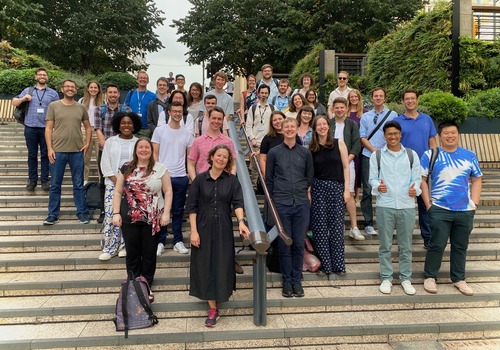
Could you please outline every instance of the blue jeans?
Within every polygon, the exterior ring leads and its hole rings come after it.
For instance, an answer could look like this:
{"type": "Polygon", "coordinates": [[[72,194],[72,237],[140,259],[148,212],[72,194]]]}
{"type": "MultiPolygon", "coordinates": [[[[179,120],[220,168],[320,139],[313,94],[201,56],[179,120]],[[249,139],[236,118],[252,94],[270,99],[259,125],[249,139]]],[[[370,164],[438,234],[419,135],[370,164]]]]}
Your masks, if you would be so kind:
{"type": "MultiPolygon", "coordinates": [[[[174,237],[173,240],[173,245],[183,240],[182,229],[182,222],[186,198],[186,194],[189,182],[189,180],[187,176],[183,177],[171,177],[171,182],[173,194],[172,201],[172,228],[174,237]]],[[[167,233],[167,226],[161,227],[159,242],[165,244],[167,233]]]]}
{"type": "Polygon", "coordinates": [[[292,238],[293,242],[291,246],[287,246],[279,236],[278,239],[280,267],[282,275],[283,285],[297,285],[301,283],[303,261],[305,236],[309,225],[310,217],[310,204],[306,203],[301,205],[284,205],[276,203],[276,208],[283,225],[285,232],[292,238]]]}
{"type": "Polygon", "coordinates": [[[84,169],[84,160],[83,151],[78,152],[56,152],[55,155],[56,159],[54,164],[50,164],[50,170],[52,179],[50,188],[49,201],[49,216],[59,217],[60,211],[61,188],[64,176],[65,169],[67,163],[70,166],[73,189],[73,195],[76,208],[76,215],[83,214],[88,215],[88,210],[86,205],[86,201],[83,181],[84,169]]]}
{"type": "Polygon", "coordinates": [[[28,174],[30,182],[38,182],[38,150],[40,147],[41,171],[41,181],[46,183],[49,179],[49,164],[47,147],[45,139],[45,128],[42,128],[25,126],[24,134],[28,151],[28,174]]]}

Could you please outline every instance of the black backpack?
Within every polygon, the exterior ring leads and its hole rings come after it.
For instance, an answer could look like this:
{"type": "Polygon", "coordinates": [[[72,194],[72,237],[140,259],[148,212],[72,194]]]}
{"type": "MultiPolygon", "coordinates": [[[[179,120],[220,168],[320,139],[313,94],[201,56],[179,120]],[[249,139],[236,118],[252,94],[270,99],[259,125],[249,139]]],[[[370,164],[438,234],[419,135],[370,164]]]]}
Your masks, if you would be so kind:
{"type": "Polygon", "coordinates": [[[87,208],[93,210],[98,209],[102,209],[103,207],[101,192],[103,188],[103,185],[99,183],[95,182],[89,182],[84,186],[84,190],[86,195],[86,202],[87,208]]]}
{"type": "Polygon", "coordinates": [[[125,338],[128,338],[128,329],[139,329],[153,326],[158,323],[158,319],[153,313],[151,307],[151,303],[149,299],[150,289],[149,285],[146,279],[141,276],[134,278],[129,276],[126,281],[122,281],[120,292],[116,304],[116,308],[115,310],[116,316],[113,321],[116,326],[116,331],[125,331],[125,338]]]}
{"type": "MultiPolygon", "coordinates": [[[[17,122],[23,125],[24,125],[26,115],[28,111],[30,101],[25,101],[15,108],[13,112],[13,115],[17,122]]],[[[26,94],[31,95],[34,89],[34,87],[30,87],[28,93],[26,94]]]]}

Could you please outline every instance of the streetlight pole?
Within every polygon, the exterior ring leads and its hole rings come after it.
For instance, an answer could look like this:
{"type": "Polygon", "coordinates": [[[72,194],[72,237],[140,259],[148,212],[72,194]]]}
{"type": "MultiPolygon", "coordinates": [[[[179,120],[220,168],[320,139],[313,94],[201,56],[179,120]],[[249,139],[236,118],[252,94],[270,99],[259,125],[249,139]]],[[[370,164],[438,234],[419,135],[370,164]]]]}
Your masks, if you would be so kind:
{"type": "Polygon", "coordinates": [[[461,95],[459,90],[460,76],[460,49],[459,45],[460,29],[460,0],[452,0],[453,5],[452,22],[452,57],[451,88],[452,94],[458,97],[461,95]]]}

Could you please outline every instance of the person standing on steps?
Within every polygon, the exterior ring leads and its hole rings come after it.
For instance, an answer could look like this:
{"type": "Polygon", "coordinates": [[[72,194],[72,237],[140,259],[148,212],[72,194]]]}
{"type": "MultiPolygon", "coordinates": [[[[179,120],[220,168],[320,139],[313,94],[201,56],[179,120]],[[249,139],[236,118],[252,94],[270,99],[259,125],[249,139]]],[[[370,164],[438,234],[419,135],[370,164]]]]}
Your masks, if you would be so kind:
{"type": "MultiPolygon", "coordinates": [[[[421,157],[426,150],[438,147],[436,137],[437,133],[432,118],[428,115],[417,110],[418,104],[418,92],[414,89],[408,89],[403,92],[402,101],[405,107],[405,112],[393,120],[398,122],[402,128],[402,135],[401,142],[405,147],[413,149],[421,157]]],[[[429,245],[431,234],[427,212],[425,205],[421,196],[418,196],[417,199],[419,224],[421,235],[424,241],[424,248],[427,249],[429,245]]]]}
{"type": "Polygon", "coordinates": [[[415,224],[415,199],[421,192],[420,185],[421,179],[419,159],[417,153],[401,144],[401,125],[395,121],[388,121],[383,127],[384,136],[386,140],[386,146],[371,154],[370,161],[370,174],[369,181],[372,189],[372,193],[377,199],[376,215],[379,228],[379,259],[382,282],[379,289],[382,294],[390,294],[392,290],[393,270],[391,258],[391,252],[394,230],[396,228],[399,257],[399,267],[401,286],[407,295],[413,295],[417,292],[411,283],[412,271],[412,236],[415,224]]]}
{"type": "Polygon", "coordinates": [[[141,130],[141,120],[137,114],[132,112],[118,112],[113,117],[111,123],[114,131],[117,135],[109,138],[105,143],[100,166],[102,170],[105,181],[104,214],[105,214],[103,231],[104,235],[104,244],[99,260],[104,261],[111,259],[115,255],[122,257],[126,257],[125,242],[120,227],[112,225],[113,213],[112,203],[114,190],[116,183],[119,169],[127,162],[131,161],[133,157],[133,150],[138,138],[133,135],[141,130]]]}
{"type": "Polygon", "coordinates": [[[386,93],[384,88],[378,87],[371,91],[371,98],[375,107],[362,115],[360,123],[360,135],[362,147],[361,156],[361,165],[362,185],[363,189],[361,203],[361,208],[364,218],[364,230],[367,235],[377,235],[377,231],[374,229],[372,200],[371,187],[369,182],[370,170],[370,155],[377,150],[382,148],[386,143],[382,129],[383,125],[397,116],[396,112],[387,109],[384,105],[386,93]]]}
{"type": "MultiPolygon", "coordinates": [[[[185,246],[183,242],[182,227],[182,221],[184,212],[184,208],[189,181],[186,170],[186,159],[188,155],[194,139],[193,133],[186,128],[181,126],[181,121],[183,117],[183,105],[179,102],[175,101],[168,105],[168,112],[170,116],[168,124],[162,125],[155,129],[152,139],[155,160],[165,165],[169,171],[173,195],[172,196],[172,214],[173,250],[178,253],[188,255],[189,251],[185,246]]],[[[157,250],[157,257],[163,253],[166,242],[167,230],[167,226],[163,226],[161,230],[157,250]]]]}
{"type": "Polygon", "coordinates": [[[46,116],[49,103],[59,100],[59,94],[53,89],[47,86],[49,76],[47,70],[41,67],[36,70],[35,75],[36,85],[32,87],[27,87],[18,95],[12,99],[12,104],[15,108],[24,102],[29,102],[29,107],[25,119],[24,134],[28,151],[28,176],[29,180],[25,190],[33,193],[39,180],[38,167],[38,150],[40,150],[41,172],[40,177],[42,189],[48,192],[50,188],[49,173],[49,161],[47,151],[47,145],[45,139],[46,116]]]}
{"type": "Polygon", "coordinates": [[[282,239],[278,237],[279,260],[283,283],[282,292],[283,297],[304,297],[304,292],[301,281],[304,251],[304,242],[310,219],[310,189],[313,178],[313,159],[310,151],[296,142],[298,123],[296,119],[287,118],[283,121],[282,128],[284,139],[282,144],[271,149],[267,154],[266,167],[266,185],[273,199],[285,231],[291,236],[293,243],[288,247],[282,239]]]}
{"type": "Polygon", "coordinates": [[[441,265],[443,254],[449,238],[451,247],[450,260],[450,278],[456,288],[463,294],[467,296],[473,296],[472,288],[465,281],[466,258],[470,234],[473,228],[473,221],[476,210],[479,204],[482,188],[482,175],[477,156],[472,152],[459,146],[459,127],[453,120],[445,120],[438,125],[438,133],[441,145],[438,149],[438,155],[430,173],[431,150],[426,151],[421,159],[422,173],[422,196],[428,212],[431,235],[430,243],[426,255],[424,269],[424,289],[430,293],[437,293],[437,287],[436,282],[441,265]]]}
{"type": "Polygon", "coordinates": [[[90,147],[91,137],[91,127],[87,111],[84,105],[77,103],[74,98],[78,88],[74,81],[67,79],[63,81],[61,90],[64,96],[61,100],[53,102],[48,106],[46,121],[45,136],[50,164],[51,182],[49,195],[48,216],[44,221],[43,225],[53,225],[59,221],[61,190],[66,164],[70,165],[74,201],[76,208],[76,214],[81,224],[88,224],[90,220],[85,198],[84,181],[84,156],[90,147]],[[81,128],[82,122],[86,132],[86,139],[84,144],[81,128]]]}
{"type": "Polygon", "coordinates": [[[337,78],[338,84],[337,88],[330,93],[328,101],[328,113],[329,117],[333,117],[333,101],[338,97],[348,98],[348,94],[352,89],[348,86],[349,74],[347,71],[339,71],[337,78]]]}
{"type": "Polygon", "coordinates": [[[210,169],[197,175],[192,183],[186,205],[186,210],[189,214],[191,230],[190,240],[191,244],[190,283],[190,289],[189,294],[203,300],[208,300],[208,316],[205,322],[205,327],[214,327],[219,317],[217,303],[227,301],[236,288],[234,239],[231,207],[233,208],[238,224],[240,234],[246,239],[250,233],[245,223],[243,196],[241,186],[236,176],[229,173],[233,167],[234,158],[228,146],[221,144],[211,149],[208,153],[208,161],[210,165],[210,169]]]}
{"type": "Polygon", "coordinates": [[[146,71],[140,70],[137,75],[136,82],[137,80],[137,88],[129,91],[125,99],[125,105],[130,108],[132,112],[137,113],[141,117],[142,125],[142,129],[137,136],[140,137],[144,136],[146,137],[150,137],[152,133],[148,126],[148,105],[156,99],[156,94],[149,90],[147,88],[149,81],[149,77],[146,71]]]}

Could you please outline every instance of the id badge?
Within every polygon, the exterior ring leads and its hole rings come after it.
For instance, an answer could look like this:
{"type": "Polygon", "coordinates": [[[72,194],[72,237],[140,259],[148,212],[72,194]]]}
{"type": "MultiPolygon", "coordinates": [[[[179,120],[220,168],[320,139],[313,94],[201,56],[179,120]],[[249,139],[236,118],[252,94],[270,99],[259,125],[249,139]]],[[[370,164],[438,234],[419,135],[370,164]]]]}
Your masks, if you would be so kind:
{"type": "Polygon", "coordinates": [[[260,123],[258,127],[258,131],[261,132],[265,131],[265,127],[264,124],[260,123]]]}
{"type": "Polygon", "coordinates": [[[37,108],[37,113],[39,113],[43,114],[44,113],[44,109],[42,108],[37,108]]]}

